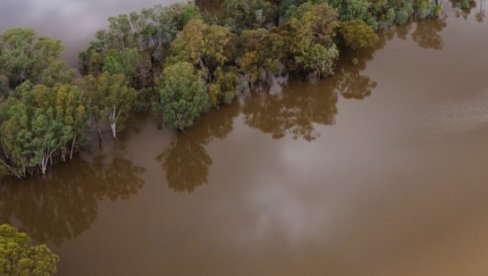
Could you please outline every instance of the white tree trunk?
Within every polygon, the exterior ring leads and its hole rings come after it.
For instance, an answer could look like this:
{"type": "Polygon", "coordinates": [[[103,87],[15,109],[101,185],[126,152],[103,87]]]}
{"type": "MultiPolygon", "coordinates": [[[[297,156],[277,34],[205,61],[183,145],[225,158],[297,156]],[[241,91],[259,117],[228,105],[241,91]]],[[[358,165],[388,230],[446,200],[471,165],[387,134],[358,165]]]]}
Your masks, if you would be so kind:
{"type": "Polygon", "coordinates": [[[110,125],[112,132],[113,139],[116,140],[117,133],[116,128],[117,116],[118,118],[116,106],[113,106],[112,113],[110,115],[109,122],[110,120],[110,125]]]}
{"type": "Polygon", "coordinates": [[[110,127],[111,127],[113,138],[115,141],[117,137],[116,136],[116,123],[111,123],[110,127]]]}
{"type": "Polygon", "coordinates": [[[41,174],[44,175],[45,175],[46,171],[47,171],[47,167],[49,159],[49,157],[43,157],[40,165],[41,170],[41,174]]]}

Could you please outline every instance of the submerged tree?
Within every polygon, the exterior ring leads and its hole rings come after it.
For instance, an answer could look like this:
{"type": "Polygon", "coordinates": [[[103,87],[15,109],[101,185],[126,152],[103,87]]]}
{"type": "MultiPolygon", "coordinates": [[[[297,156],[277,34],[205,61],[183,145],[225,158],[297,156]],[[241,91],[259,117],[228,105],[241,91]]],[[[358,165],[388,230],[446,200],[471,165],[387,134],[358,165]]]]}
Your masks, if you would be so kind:
{"type": "Polygon", "coordinates": [[[336,18],[337,14],[331,7],[326,4],[313,5],[309,1],[298,8],[291,18],[278,27],[278,32],[285,40],[285,64],[289,71],[298,74],[306,74],[313,73],[319,77],[333,74],[333,67],[339,56],[339,52],[334,40],[336,30],[339,24],[336,18]]]}
{"type": "Polygon", "coordinates": [[[175,64],[167,67],[163,72],[162,76],[158,81],[158,87],[160,95],[160,102],[155,106],[163,115],[163,119],[172,127],[181,130],[192,126],[195,119],[198,118],[208,105],[209,99],[206,90],[206,85],[200,73],[196,71],[192,64],[185,62],[179,62],[175,64]]]}
{"type": "Polygon", "coordinates": [[[92,120],[97,128],[100,140],[101,138],[101,128],[100,124],[104,121],[109,124],[112,134],[113,139],[117,139],[117,133],[123,129],[125,121],[129,113],[135,105],[135,100],[137,96],[137,91],[129,87],[124,75],[120,74],[112,75],[108,73],[104,72],[99,77],[95,77],[90,74],[80,81],[80,85],[85,91],[88,99],[88,103],[91,111],[92,120]]]}
{"type": "Polygon", "coordinates": [[[168,185],[171,189],[177,192],[186,192],[191,193],[199,186],[207,183],[210,170],[213,160],[205,148],[209,143],[217,139],[223,139],[232,131],[234,119],[240,114],[240,106],[236,103],[232,104],[224,107],[218,112],[208,113],[204,115],[196,126],[182,133],[179,133],[163,152],[158,157],[162,167],[165,172],[168,185]]]}
{"type": "Polygon", "coordinates": [[[341,24],[340,33],[343,40],[346,45],[354,49],[365,48],[371,47],[378,42],[378,36],[371,27],[361,20],[352,20],[350,21],[346,21],[341,24]]]}
{"type": "Polygon", "coordinates": [[[181,61],[185,61],[191,63],[204,72],[206,81],[214,81],[214,74],[216,70],[230,60],[232,51],[231,43],[233,42],[233,35],[230,30],[224,27],[216,25],[209,25],[199,19],[195,19],[190,21],[178,35],[171,45],[171,49],[174,55],[170,60],[181,61]]]}
{"type": "Polygon", "coordinates": [[[68,85],[57,85],[52,88],[42,85],[33,85],[29,82],[24,82],[7,101],[3,110],[5,120],[0,127],[0,138],[6,158],[2,163],[4,163],[4,169],[19,177],[25,177],[27,173],[32,173],[37,166],[41,173],[45,175],[47,167],[57,159],[66,160],[67,156],[71,157],[81,139],[88,117],[86,103],[82,93],[76,86],[68,85]]]}
{"type": "Polygon", "coordinates": [[[20,232],[14,227],[10,225],[4,224],[0,226],[0,274],[16,276],[24,275],[43,276],[54,275],[57,270],[57,265],[59,261],[59,257],[50,251],[50,249],[45,245],[32,246],[31,239],[27,234],[20,232]]]}
{"type": "Polygon", "coordinates": [[[241,52],[236,62],[237,63],[242,74],[251,85],[257,82],[268,78],[271,73],[279,73],[284,54],[285,40],[279,33],[261,28],[260,29],[248,30],[243,32],[240,38],[241,52]]]}

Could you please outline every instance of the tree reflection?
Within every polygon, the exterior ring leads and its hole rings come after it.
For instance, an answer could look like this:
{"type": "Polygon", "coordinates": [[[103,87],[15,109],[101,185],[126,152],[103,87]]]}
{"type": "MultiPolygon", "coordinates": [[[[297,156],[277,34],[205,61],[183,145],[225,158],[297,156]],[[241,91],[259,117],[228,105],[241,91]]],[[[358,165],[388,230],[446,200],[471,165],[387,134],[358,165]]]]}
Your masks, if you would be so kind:
{"type": "Polygon", "coordinates": [[[189,139],[181,137],[178,137],[163,154],[161,157],[163,169],[166,171],[166,175],[170,188],[177,192],[193,192],[196,187],[205,183],[207,183],[207,179],[209,168],[212,163],[212,159],[208,155],[203,145],[189,139]]]}
{"type": "Polygon", "coordinates": [[[373,52],[383,46],[384,41],[383,39],[377,49],[366,49],[359,51],[344,51],[343,57],[345,61],[337,68],[337,72],[333,80],[334,80],[337,90],[344,98],[361,100],[371,95],[372,91],[377,85],[377,83],[361,73],[366,67],[366,63],[372,58],[373,52]]]}
{"type": "Polygon", "coordinates": [[[356,51],[343,51],[340,63],[335,70],[335,75],[328,79],[314,83],[299,81],[292,81],[285,87],[281,93],[274,94],[264,93],[247,98],[243,110],[245,117],[245,123],[251,127],[256,128],[266,133],[271,134],[274,139],[279,139],[289,135],[295,139],[301,138],[307,141],[313,141],[319,136],[315,129],[315,125],[334,125],[337,112],[338,93],[347,99],[362,99],[370,95],[372,90],[377,84],[367,76],[360,73],[366,68],[366,62],[371,59],[374,51],[381,48],[384,44],[383,38],[375,49],[356,51]]]}
{"type": "Polygon", "coordinates": [[[175,139],[158,158],[164,171],[166,172],[166,178],[171,189],[177,192],[186,192],[190,193],[194,191],[196,187],[206,183],[212,161],[205,148],[206,145],[215,139],[224,139],[233,128],[233,120],[239,113],[239,107],[236,101],[234,104],[223,107],[217,112],[209,112],[191,128],[182,133],[178,133],[175,139]]]}
{"type": "Polygon", "coordinates": [[[286,86],[281,93],[273,94],[263,93],[249,97],[246,100],[243,110],[245,117],[245,123],[251,127],[259,129],[265,133],[271,134],[274,139],[284,138],[289,133],[294,139],[301,138],[311,141],[317,138],[317,134],[314,130],[314,123],[328,125],[334,124],[337,111],[336,105],[338,100],[337,94],[330,83],[324,82],[311,83],[299,81],[295,81],[286,86]]]}
{"type": "Polygon", "coordinates": [[[416,28],[412,35],[412,39],[416,42],[418,46],[428,49],[443,49],[443,42],[442,38],[439,33],[444,29],[447,25],[445,21],[440,19],[433,19],[431,20],[423,20],[416,23],[416,28]]]}
{"type": "MultiPolygon", "coordinates": [[[[470,14],[472,10],[476,5],[476,2],[473,0],[450,0],[452,8],[453,7],[457,7],[456,13],[455,14],[457,18],[462,17],[463,19],[467,19],[470,14]]],[[[482,8],[482,4],[480,1],[481,6],[482,8]]]]}
{"type": "Polygon", "coordinates": [[[481,23],[483,22],[485,17],[486,17],[485,11],[483,5],[484,0],[479,0],[478,4],[478,8],[476,12],[475,17],[477,22],[481,23]]]}
{"type": "Polygon", "coordinates": [[[49,242],[59,246],[62,242],[75,238],[90,227],[97,217],[98,202],[106,198],[111,200],[126,199],[135,194],[145,184],[141,176],[145,169],[135,165],[127,159],[119,158],[114,158],[109,162],[103,157],[97,157],[93,163],[82,159],[74,160],[68,164],[62,164],[50,174],[45,177],[34,177],[20,182],[13,179],[3,179],[0,188],[0,218],[2,222],[8,222],[16,225],[23,231],[28,233],[36,240],[43,243],[49,242]]]}

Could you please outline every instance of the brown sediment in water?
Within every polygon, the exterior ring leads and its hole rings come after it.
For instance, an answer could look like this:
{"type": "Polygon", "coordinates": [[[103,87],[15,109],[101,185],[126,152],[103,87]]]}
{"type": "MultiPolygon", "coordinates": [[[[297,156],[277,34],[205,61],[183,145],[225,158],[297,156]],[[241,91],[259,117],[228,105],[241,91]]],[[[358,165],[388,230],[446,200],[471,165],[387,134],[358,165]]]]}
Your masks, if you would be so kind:
{"type": "Polygon", "coordinates": [[[53,168],[47,177],[30,178],[23,182],[1,178],[0,193],[0,221],[14,224],[40,242],[47,242],[61,257],[59,275],[406,275],[487,275],[488,233],[488,91],[487,22],[477,23],[474,13],[465,19],[452,12],[444,22],[425,21],[385,32],[383,41],[375,51],[344,54],[335,77],[315,82],[293,80],[269,93],[256,93],[202,117],[193,128],[182,134],[176,134],[150,118],[134,120],[116,144],[106,140],[101,150],[95,146],[71,162],[53,168]],[[351,62],[353,56],[359,59],[357,65],[351,62]]]}

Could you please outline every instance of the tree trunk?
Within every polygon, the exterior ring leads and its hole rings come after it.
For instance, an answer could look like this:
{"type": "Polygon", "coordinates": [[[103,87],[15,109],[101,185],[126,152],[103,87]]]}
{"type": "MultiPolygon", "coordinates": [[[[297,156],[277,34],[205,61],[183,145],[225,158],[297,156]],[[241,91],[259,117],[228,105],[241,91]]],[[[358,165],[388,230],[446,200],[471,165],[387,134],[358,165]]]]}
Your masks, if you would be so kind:
{"type": "Polygon", "coordinates": [[[43,157],[40,165],[41,173],[43,175],[45,175],[46,172],[49,159],[49,157],[43,157]]]}
{"type": "Polygon", "coordinates": [[[75,135],[72,141],[70,152],[69,159],[71,160],[73,159],[74,149],[76,142],[76,135],[75,135]]]}
{"type": "Polygon", "coordinates": [[[97,129],[99,140],[100,144],[102,140],[102,133],[100,128],[97,124],[97,129]]]}
{"type": "Polygon", "coordinates": [[[117,136],[116,138],[116,123],[111,123],[111,124],[110,128],[111,127],[113,139],[116,140],[117,136]]]}

